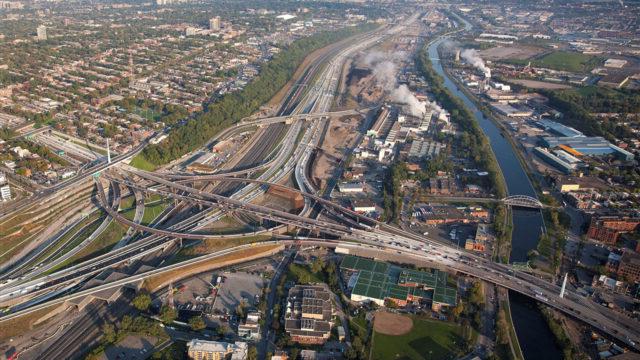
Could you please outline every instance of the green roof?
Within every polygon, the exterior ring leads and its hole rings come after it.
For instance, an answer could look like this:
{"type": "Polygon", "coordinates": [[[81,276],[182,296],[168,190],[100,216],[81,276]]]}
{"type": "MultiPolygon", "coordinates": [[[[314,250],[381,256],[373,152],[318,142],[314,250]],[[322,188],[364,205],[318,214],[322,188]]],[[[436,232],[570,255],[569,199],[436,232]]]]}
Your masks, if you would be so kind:
{"type": "Polygon", "coordinates": [[[405,300],[410,296],[417,297],[452,306],[456,305],[457,290],[447,284],[447,274],[434,269],[430,271],[422,271],[397,267],[387,263],[359,257],[348,255],[342,259],[341,268],[357,272],[357,279],[351,294],[382,300],[389,298],[405,300]],[[406,284],[412,286],[402,286],[406,284]]]}
{"type": "Polygon", "coordinates": [[[435,288],[437,280],[438,274],[447,274],[436,271],[428,272],[424,271],[420,271],[409,269],[403,269],[399,276],[399,284],[415,284],[429,288],[435,288]]]}
{"type": "Polygon", "coordinates": [[[355,271],[359,271],[363,270],[381,273],[387,273],[389,269],[390,265],[386,263],[365,258],[350,255],[346,255],[342,260],[341,267],[350,270],[355,271]]]}

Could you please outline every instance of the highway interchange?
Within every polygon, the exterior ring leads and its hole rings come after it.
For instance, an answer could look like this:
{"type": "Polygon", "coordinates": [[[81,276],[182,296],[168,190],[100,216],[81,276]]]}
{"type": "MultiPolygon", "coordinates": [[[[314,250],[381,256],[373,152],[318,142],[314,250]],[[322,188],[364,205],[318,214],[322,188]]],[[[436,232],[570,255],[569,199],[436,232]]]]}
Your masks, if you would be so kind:
{"type": "MultiPolygon", "coordinates": [[[[417,19],[417,14],[403,24],[367,33],[338,43],[312,64],[290,93],[277,116],[268,119],[246,120],[218,135],[216,139],[230,136],[241,130],[259,125],[267,126],[260,137],[234,168],[207,175],[195,175],[166,170],[153,173],[138,170],[121,163],[141,150],[142,146],[127,154],[119,155],[109,164],[101,164],[69,181],[35,196],[32,201],[37,201],[86,179],[93,174],[99,203],[109,215],[101,225],[102,231],[108,222],[114,220],[147,234],[134,242],[128,243],[131,233],[110,252],[70,267],[46,274],[62,261],[51,262],[40,268],[24,272],[19,279],[3,274],[4,283],[0,285],[0,301],[25,298],[0,317],[0,323],[72,299],[135,282],[205,260],[247,249],[254,245],[241,245],[176,264],[159,268],[86,290],[68,293],[75,285],[107,268],[166,249],[177,239],[233,238],[276,230],[267,229],[245,234],[227,235],[206,235],[197,231],[218,220],[229,211],[238,211],[285,226],[293,226],[310,231],[310,237],[264,242],[260,244],[285,245],[303,244],[379,251],[428,262],[451,271],[473,276],[534,298],[588,324],[638,350],[640,342],[640,327],[636,321],[619,315],[570,290],[560,299],[560,286],[515,269],[509,265],[500,264],[427,238],[359,215],[319,196],[307,176],[311,156],[318,145],[337,89],[344,62],[357,53],[402,30],[417,19]],[[185,204],[198,205],[208,209],[164,229],[140,225],[141,216],[138,206],[142,193],[156,193],[185,204]],[[298,189],[289,189],[304,195],[305,203],[301,213],[292,214],[251,203],[271,186],[277,186],[292,173],[298,189]],[[121,186],[129,188],[136,195],[136,214],[133,220],[128,220],[118,213],[121,186]],[[196,182],[215,182],[217,187],[224,183],[225,194],[197,189],[192,185],[196,182]],[[339,222],[309,215],[316,204],[339,222]],[[257,178],[233,178],[258,174],[257,178]],[[104,188],[103,182],[108,184],[112,197],[104,188]],[[330,239],[315,239],[322,235],[330,239]],[[315,78],[313,86],[308,85],[315,78]]],[[[74,255],[76,250],[62,256],[63,261],[74,255]]],[[[25,204],[12,211],[19,211],[25,204]]],[[[87,237],[86,244],[93,240],[87,237]]]]}

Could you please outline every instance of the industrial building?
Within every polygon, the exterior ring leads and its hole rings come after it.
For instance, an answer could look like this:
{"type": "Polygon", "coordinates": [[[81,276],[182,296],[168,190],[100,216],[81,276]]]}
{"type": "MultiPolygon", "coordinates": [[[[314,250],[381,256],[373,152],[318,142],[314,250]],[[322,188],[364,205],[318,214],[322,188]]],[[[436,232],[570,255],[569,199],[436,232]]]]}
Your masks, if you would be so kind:
{"type": "Polygon", "coordinates": [[[548,148],[554,148],[563,145],[585,155],[605,155],[612,154],[624,160],[629,161],[635,159],[633,154],[610,143],[602,137],[588,137],[584,136],[574,137],[569,137],[564,136],[560,137],[542,137],[541,141],[544,146],[548,148]]]}
{"type": "Polygon", "coordinates": [[[519,109],[509,104],[497,103],[491,103],[491,106],[499,113],[505,116],[510,117],[528,117],[534,114],[531,109],[519,109]]]}
{"type": "Polygon", "coordinates": [[[539,147],[535,147],[533,152],[546,162],[566,174],[570,174],[576,168],[575,164],[572,164],[562,159],[544,148],[539,147]]]}
{"type": "Polygon", "coordinates": [[[408,156],[411,158],[421,159],[426,157],[427,158],[432,158],[438,155],[446,146],[445,144],[439,142],[427,140],[414,140],[411,145],[408,156]]]}
{"type": "Polygon", "coordinates": [[[549,132],[562,137],[582,137],[585,135],[581,132],[571,127],[561,124],[557,122],[545,119],[537,121],[536,125],[540,127],[549,132]]]}
{"type": "Polygon", "coordinates": [[[455,306],[457,297],[457,290],[448,284],[447,274],[434,269],[430,271],[425,271],[403,268],[387,263],[350,255],[346,255],[343,259],[340,266],[341,270],[351,274],[348,286],[351,290],[350,300],[361,302],[373,302],[383,307],[386,301],[391,301],[400,306],[404,306],[409,303],[430,302],[433,310],[438,311],[441,307],[455,306]]]}
{"type": "Polygon", "coordinates": [[[320,284],[318,285],[297,285],[290,289],[288,294],[285,318],[285,329],[293,341],[304,344],[322,344],[326,342],[330,336],[332,324],[332,312],[333,314],[332,301],[333,295],[326,284],[320,284]]]}

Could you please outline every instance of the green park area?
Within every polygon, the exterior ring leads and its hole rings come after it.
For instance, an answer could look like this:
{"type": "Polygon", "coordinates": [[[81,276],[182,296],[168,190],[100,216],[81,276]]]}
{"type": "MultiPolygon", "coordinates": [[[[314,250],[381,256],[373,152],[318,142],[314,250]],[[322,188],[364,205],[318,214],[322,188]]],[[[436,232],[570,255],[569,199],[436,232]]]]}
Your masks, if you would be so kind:
{"type": "Polygon", "coordinates": [[[465,331],[463,326],[453,323],[415,317],[413,319],[413,328],[407,334],[394,336],[380,333],[375,331],[373,341],[373,348],[371,354],[372,360],[389,360],[393,359],[400,360],[438,360],[455,359],[462,355],[461,350],[465,348],[468,342],[464,339],[473,335],[464,333],[472,330],[465,331]]]}
{"type": "Polygon", "coordinates": [[[532,66],[546,68],[563,71],[576,72],[588,72],[603,62],[602,59],[596,56],[588,55],[576,52],[564,51],[555,51],[534,59],[512,59],[507,62],[525,65],[530,61],[532,66]]]}

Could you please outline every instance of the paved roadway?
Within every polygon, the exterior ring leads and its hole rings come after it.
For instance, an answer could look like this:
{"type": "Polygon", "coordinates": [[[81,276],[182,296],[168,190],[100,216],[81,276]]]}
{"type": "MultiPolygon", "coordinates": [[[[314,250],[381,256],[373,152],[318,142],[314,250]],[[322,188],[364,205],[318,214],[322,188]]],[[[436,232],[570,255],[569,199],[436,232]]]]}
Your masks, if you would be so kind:
{"type": "Polygon", "coordinates": [[[50,196],[55,197],[59,194],[64,194],[73,193],[74,187],[94,174],[98,172],[104,171],[117,165],[123,161],[131,158],[136,155],[148,144],[146,140],[129,152],[112,158],[112,163],[101,163],[75,175],[75,176],[46,189],[37,192],[31,197],[18,201],[10,203],[11,207],[0,208],[0,217],[2,217],[19,212],[30,206],[34,205],[50,196]]]}
{"type": "MultiPolygon", "coordinates": [[[[341,240],[315,240],[269,241],[263,244],[297,245],[302,244],[314,246],[339,247],[350,249],[378,250],[388,254],[423,260],[438,266],[482,279],[506,288],[522,293],[568,314],[589,324],[637,349],[636,344],[640,338],[640,330],[635,320],[619,318],[613,311],[595,304],[577,294],[568,291],[564,299],[558,297],[560,287],[527,274],[516,271],[506,265],[493,263],[483,258],[478,259],[469,254],[438,244],[420,243],[406,239],[399,240],[399,236],[387,236],[385,240],[372,241],[369,236],[360,236],[359,241],[368,243],[354,243],[341,240]]],[[[153,270],[56,299],[4,316],[0,320],[0,324],[4,321],[48,306],[103,290],[112,288],[139,281],[150,276],[177,269],[198,262],[253,247],[251,245],[243,245],[165,267],[153,270]]],[[[373,237],[381,238],[383,234],[374,234],[373,237]]]]}

